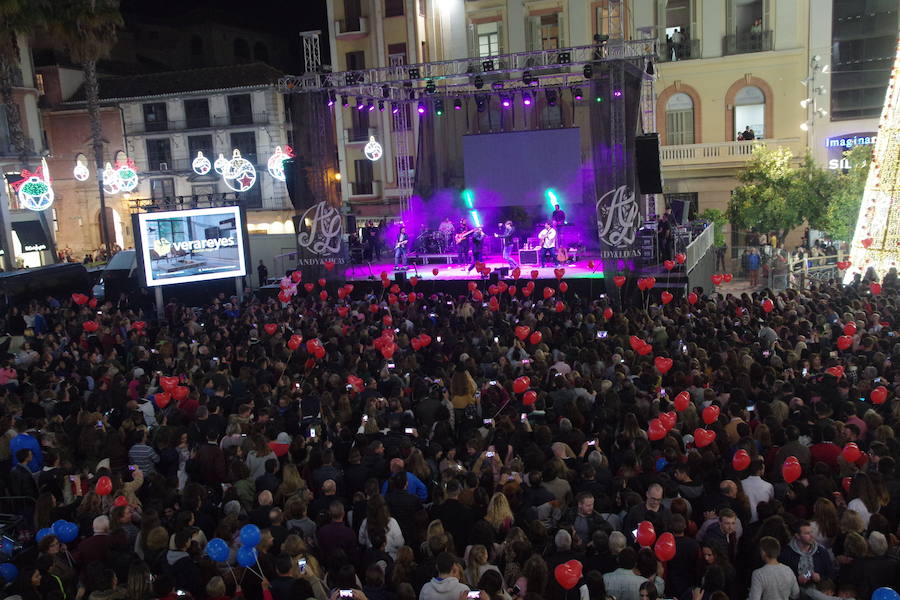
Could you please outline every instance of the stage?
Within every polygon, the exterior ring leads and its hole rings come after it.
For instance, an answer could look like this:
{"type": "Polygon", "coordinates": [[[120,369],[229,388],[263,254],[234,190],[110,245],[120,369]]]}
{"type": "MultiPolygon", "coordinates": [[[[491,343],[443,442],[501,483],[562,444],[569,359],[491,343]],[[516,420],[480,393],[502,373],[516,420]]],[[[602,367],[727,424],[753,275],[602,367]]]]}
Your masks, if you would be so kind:
{"type": "MultiPolygon", "coordinates": [[[[347,265],[344,272],[345,279],[350,282],[365,281],[371,279],[380,280],[383,271],[393,280],[396,272],[405,273],[407,279],[414,276],[421,281],[463,281],[478,280],[482,278],[474,269],[468,270],[469,265],[456,263],[447,264],[407,265],[406,270],[395,269],[391,261],[382,260],[368,264],[356,265],[347,265]]],[[[568,280],[577,279],[604,279],[604,273],[599,268],[599,260],[593,269],[589,267],[587,259],[555,267],[551,266],[541,267],[531,264],[520,265],[521,272],[520,279],[532,279],[532,270],[538,270],[537,280],[556,279],[555,268],[565,268],[564,278],[568,280]]],[[[512,280],[512,267],[499,255],[485,257],[484,264],[494,272],[498,272],[499,280],[512,280]],[[509,269],[509,275],[500,276],[498,270],[503,268],[509,269]]]]}

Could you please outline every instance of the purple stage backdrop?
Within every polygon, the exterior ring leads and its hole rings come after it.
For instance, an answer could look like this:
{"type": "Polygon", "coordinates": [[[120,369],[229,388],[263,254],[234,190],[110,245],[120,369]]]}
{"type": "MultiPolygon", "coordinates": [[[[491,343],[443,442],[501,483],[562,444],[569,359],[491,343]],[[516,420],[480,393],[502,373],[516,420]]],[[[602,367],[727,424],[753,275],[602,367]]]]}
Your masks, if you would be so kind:
{"type": "Polygon", "coordinates": [[[549,206],[545,195],[547,190],[553,190],[563,205],[581,204],[584,188],[581,175],[580,130],[576,128],[538,130],[469,135],[463,136],[465,186],[475,194],[476,203],[479,210],[505,206],[538,207],[544,212],[549,206]]]}

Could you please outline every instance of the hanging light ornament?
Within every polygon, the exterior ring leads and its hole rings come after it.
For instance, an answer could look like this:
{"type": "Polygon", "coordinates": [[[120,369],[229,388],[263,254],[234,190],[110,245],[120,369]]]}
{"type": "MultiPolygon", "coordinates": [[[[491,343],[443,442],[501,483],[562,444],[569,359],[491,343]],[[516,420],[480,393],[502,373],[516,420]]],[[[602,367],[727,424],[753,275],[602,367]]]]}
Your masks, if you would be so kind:
{"type": "Polygon", "coordinates": [[[198,151],[197,156],[192,162],[192,168],[195,173],[199,175],[206,175],[213,168],[208,158],[203,155],[202,151],[198,151]]]}
{"type": "Polygon", "coordinates": [[[225,158],[223,154],[220,152],[218,157],[213,164],[214,171],[219,174],[223,174],[224,170],[228,167],[229,160],[225,158]]]}
{"type": "Polygon", "coordinates": [[[121,192],[126,193],[133,191],[138,186],[139,180],[134,162],[130,157],[124,161],[117,161],[115,171],[116,175],[119,180],[119,188],[121,192]]]}
{"type": "Polygon", "coordinates": [[[77,160],[75,166],[73,170],[73,177],[78,181],[83,182],[87,180],[90,176],[90,172],[86,165],[80,160],[77,160]]]}
{"type": "Polygon", "coordinates": [[[383,156],[383,148],[381,144],[377,142],[374,136],[372,136],[364,148],[364,155],[371,161],[377,161],[383,156]]]}
{"type": "Polygon", "coordinates": [[[119,177],[116,171],[108,161],[102,174],[102,179],[104,192],[111,195],[119,193],[121,189],[119,177]]]}
{"type": "Polygon", "coordinates": [[[244,192],[252,188],[256,181],[257,177],[257,173],[253,164],[242,157],[239,149],[233,149],[233,157],[222,173],[225,184],[230,189],[236,192],[244,192]]]}
{"type": "Polygon", "coordinates": [[[20,205],[32,211],[43,211],[50,207],[54,200],[54,192],[51,186],[49,171],[46,160],[42,158],[42,163],[33,174],[23,168],[20,174],[23,178],[12,185],[17,189],[17,198],[20,205]]]}
{"type": "Polygon", "coordinates": [[[280,181],[285,181],[286,177],[285,176],[283,164],[284,160],[294,157],[294,153],[291,147],[286,145],[283,150],[280,146],[276,146],[274,153],[270,157],[267,162],[267,170],[272,177],[280,181]]]}

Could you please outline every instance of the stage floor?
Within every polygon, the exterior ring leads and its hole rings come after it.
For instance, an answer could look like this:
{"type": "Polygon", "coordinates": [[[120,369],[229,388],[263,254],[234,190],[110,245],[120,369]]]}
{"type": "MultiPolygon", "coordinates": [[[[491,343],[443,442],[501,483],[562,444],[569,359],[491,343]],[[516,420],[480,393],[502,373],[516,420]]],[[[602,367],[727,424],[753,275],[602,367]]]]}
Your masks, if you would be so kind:
{"type": "MultiPolygon", "coordinates": [[[[406,277],[416,276],[423,281],[457,281],[476,280],[480,278],[474,269],[468,270],[468,264],[430,264],[426,265],[407,265],[406,277]],[[433,269],[439,270],[435,276],[433,269]]],[[[380,279],[383,271],[392,277],[395,270],[392,262],[381,261],[359,265],[347,265],[344,274],[346,281],[362,281],[371,278],[380,279]]],[[[604,275],[597,265],[593,270],[588,265],[588,258],[569,264],[559,266],[565,269],[565,279],[602,279],[604,275]]],[[[533,269],[538,271],[537,279],[556,279],[555,267],[549,266],[543,268],[532,264],[520,265],[522,279],[531,279],[533,269]]],[[[485,259],[485,265],[493,270],[510,266],[499,256],[490,256],[485,259]]],[[[500,279],[512,279],[511,273],[508,277],[500,279]]]]}

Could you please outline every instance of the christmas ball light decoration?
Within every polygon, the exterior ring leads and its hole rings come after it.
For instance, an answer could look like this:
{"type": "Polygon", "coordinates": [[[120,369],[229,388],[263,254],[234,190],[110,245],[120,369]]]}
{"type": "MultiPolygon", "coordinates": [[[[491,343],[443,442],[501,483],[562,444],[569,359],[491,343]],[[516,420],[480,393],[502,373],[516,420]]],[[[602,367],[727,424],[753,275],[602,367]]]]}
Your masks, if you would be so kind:
{"type": "Polygon", "coordinates": [[[33,173],[23,169],[20,174],[22,178],[12,186],[17,189],[17,198],[20,205],[32,211],[43,211],[50,207],[54,200],[54,192],[52,188],[46,160],[42,159],[42,165],[33,173]]]}
{"type": "Polygon", "coordinates": [[[203,155],[202,151],[198,151],[197,155],[192,162],[192,170],[199,175],[206,175],[212,169],[212,165],[209,160],[203,155]]]}
{"type": "Polygon", "coordinates": [[[267,170],[272,177],[280,181],[285,181],[286,177],[285,176],[283,164],[284,160],[295,157],[291,146],[285,146],[283,150],[280,146],[276,146],[274,153],[270,157],[267,162],[267,170]]]}
{"type": "Polygon", "coordinates": [[[121,192],[126,193],[130,192],[137,188],[139,180],[133,160],[130,158],[123,162],[117,162],[115,172],[119,180],[119,188],[121,192]]]}
{"type": "Polygon", "coordinates": [[[227,167],[229,163],[228,158],[227,160],[221,152],[218,157],[213,164],[214,169],[218,174],[222,174],[227,167]]]}
{"type": "Polygon", "coordinates": [[[371,161],[378,161],[383,155],[383,149],[381,144],[377,142],[374,136],[372,136],[364,148],[364,155],[371,161]]]}
{"type": "Polygon", "coordinates": [[[224,181],[227,187],[236,192],[244,192],[252,188],[256,181],[257,177],[257,173],[253,164],[242,157],[239,149],[233,149],[233,157],[222,173],[224,181]]]}
{"type": "Polygon", "coordinates": [[[90,176],[90,172],[86,165],[82,161],[78,160],[73,170],[73,177],[78,181],[83,182],[87,180],[90,176]]]}
{"type": "Polygon", "coordinates": [[[102,179],[104,192],[110,195],[119,193],[121,190],[119,177],[116,171],[110,163],[106,163],[106,166],[102,174],[102,179]]]}

